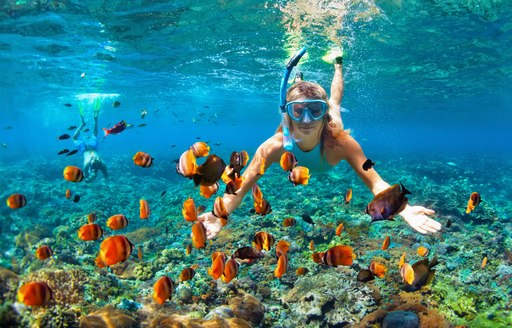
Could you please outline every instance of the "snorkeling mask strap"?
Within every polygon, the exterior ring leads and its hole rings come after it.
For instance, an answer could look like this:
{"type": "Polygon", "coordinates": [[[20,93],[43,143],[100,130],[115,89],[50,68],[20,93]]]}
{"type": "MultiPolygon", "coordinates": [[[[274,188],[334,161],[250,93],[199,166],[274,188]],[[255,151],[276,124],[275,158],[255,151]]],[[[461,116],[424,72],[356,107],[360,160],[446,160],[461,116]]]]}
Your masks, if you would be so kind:
{"type": "Polygon", "coordinates": [[[288,86],[288,80],[292,70],[294,66],[296,66],[306,51],[305,46],[295,53],[293,57],[289,60],[284,71],[283,76],[281,81],[280,92],[280,105],[279,107],[282,119],[281,123],[283,134],[283,147],[290,152],[293,148],[293,144],[291,138],[289,127],[287,123],[286,116],[286,108],[285,110],[286,102],[286,93],[288,86]]]}

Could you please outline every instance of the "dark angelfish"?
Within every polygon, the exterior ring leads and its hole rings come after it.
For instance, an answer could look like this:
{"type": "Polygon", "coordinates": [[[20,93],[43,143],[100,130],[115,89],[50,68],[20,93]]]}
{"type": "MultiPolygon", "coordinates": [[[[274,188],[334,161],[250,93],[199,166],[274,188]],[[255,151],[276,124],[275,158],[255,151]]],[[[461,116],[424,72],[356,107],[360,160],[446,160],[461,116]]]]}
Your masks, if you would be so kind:
{"type": "Polygon", "coordinates": [[[396,184],[378,193],[368,205],[366,209],[366,213],[370,215],[372,219],[372,222],[376,221],[387,220],[393,220],[393,216],[397,214],[403,210],[407,204],[408,199],[404,196],[411,193],[401,184],[396,184]]]}
{"type": "Polygon", "coordinates": [[[412,267],[414,271],[414,279],[412,284],[408,284],[408,283],[404,281],[404,287],[405,291],[409,292],[413,292],[419,290],[424,286],[429,284],[433,279],[436,271],[431,269],[439,263],[436,256],[429,262],[429,258],[426,258],[413,264],[412,267]]]}

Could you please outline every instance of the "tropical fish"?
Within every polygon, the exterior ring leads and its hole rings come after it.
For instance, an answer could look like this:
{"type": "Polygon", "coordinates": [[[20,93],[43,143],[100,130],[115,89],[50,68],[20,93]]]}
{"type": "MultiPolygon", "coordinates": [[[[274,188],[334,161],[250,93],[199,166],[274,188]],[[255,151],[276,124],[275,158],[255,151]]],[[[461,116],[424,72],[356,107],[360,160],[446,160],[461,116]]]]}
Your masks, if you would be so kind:
{"type": "Polygon", "coordinates": [[[140,219],[148,219],[151,213],[150,208],[148,202],[144,199],[140,199],[139,204],[139,213],[140,219]]]}
{"type": "MultiPolygon", "coordinates": [[[[412,265],[412,268],[414,272],[414,279],[412,283],[404,282],[404,287],[407,292],[412,292],[416,291],[420,289],[424,286],[430,283],[434,277],[436,271],[431,269],[438,264],[437,258],[435,257],[429,262],[428,258],[422,259],[424,260],[419,261],[412,265]]],[[[402,269],[406,270],[404,265],[402,269]]]]}
{"type": "Polygon", "coordinates": [[[52,297],[52,291],[49,287],[45,282],[28,282],[21,286],[17,294],[18,301],[25,304],[27,306],[40,306],[44,305],[49,302],[52,297]]]}
{"type": "Polygon", "coordinates": [[[188,199],[184,201],[182,209],[182,214],[185,220],[189,222],[193,222],[197,220],[197,210],[194,201],[190,196],[188,199]]]}
{"type": "Polygon", "coordinates": [[[365,269],[361,269],[363,270],[360,270],[357,276],[357,280],[362,282],[366,282],[374,280],[375,276],[371,270],[365,269]]]}
{"type": "Polygon", "coordinates": [[[289,172],[287,171],[292,171],[298,164],[298,162],[295,156],[292,152],[288,151],[286,151],[281,155],[280,160],[280,165],[283,170],[289,172]]]}
{"type": "Polygon", "coordinates": [[[336,227],[335,232],[336,236],[340,236],[342,233],[344,229],[344,225],[345,224],[341,223],[336,227]]]}
{"type": "Polygon", "coordinates": [[[190,148],[192,151],[195,157],[198,158],[208,156],[210,151],[210,148],[208,144],[204,142],[195,142],[190,148]]]}
{"type": "Polygon", "coordinates": [[[226,208],[222,197],[218,196],[215,200],[214,203],[213,212],[212,210],[213,215],[221,219],[222,226],[226,225],[229,218],[229,215],[226,208]]]}
{"type": "Polygon", "coordinates": [[[105,266],[111,266],[120,262],[126,261],[130,256],[133,249],[133,245],[125,236],[121,235],[117,235],[106,238],[101,244],[99,254],[96,260],[96,264],[100,267],[105,266]]]}
{"type": "Polygon", "coordinates": [[[171,278],[170,278],[166,276],[162,277],[154,284],[153,289],[153,299],[159,304],[163,304],[168,298],[169,300],[172,298],[172,294],[174,291],[174,283],[171,278]]]}
{"type": "Polygon", "coordinates": [[[128,221],[125,215],[121,214],[117,214],[112,216],[107,220],[106,224],[110,229],[115,230],[119,230],[126,227],[128,225],[128,221]]]}
{"type": "Polygon", "coordinates": [[[212,263],[212,264],[210,268],[208,268],[207,273],[215,280],[221,277],[224,271],[225,265],[227,258],[226,254],[222,252],[215,252],[211,255],[212,263]]]}
{"type": "Polygon", "coordinates": [[[193,246],[192,247],[192,243],[188,243],[186,247],[186,250],[185,251],[187,256],[191,254],[193,246]]]}
{"type": "Polygon", "coordinates": [[[227,194],[232,194],[237,195],[237,193],[236,192],[242,187],[243,179],[242,177],[236,177],[228,182],[226,185],[225,192],[227,194]]]}
{"type": "Polygon", "coordinates": [[[276,245],[276,258],[279,258],[281,255],[286,254],[287,254],[290,248],[290,243],[285,240],[281,239],[283,240],[279,240],[276,245]]]}
{"type": "Polygon", "coordinates": [[[202,223],[203,222],[196,221],[196,222],[192,227],[192,243],[195,248],[205,248],[206,246],[206,242],[207,238],[206,235],[206,229],[202,223]]]}
{"type": "Polygon", "coordinates": [[[243,150],[240,152],[233,151],[230,157],[230,163],[228,167],[226,169],[230,171],[225,174],[232,180],[233,180],[240,177],[241,175],[241,170],[246,166],[249,159],[249,155],[248,155],[247,151],[243,150]]]}
{"type": "Polygon", "coordinates": [[[68,153],[70,151],[67,149],[63,149],[57,153],[59,154],[57,155],[60,155],[68,153]]]}
{"type": "Polygon", "coordinates": [[[120,102],[116,100],[116,101],[113,102],[113,107],[117,108],[120,107],[121,103],[120,102]]]}
{"type": "Polygon", "coordinates": [[[105,134],[104,137],[105,138],[110,134],[118,134],[125,130],[127,128],[127,124],[126,121],[123,120],[116,124],[112,127],[108,129],[107,128],[103,128],[104,134],[105,134]]]}
{"type": "Polygon", "coordinates": [[[308,214],[303,214],[301,217],[304,221],[310,224],[315,224],[310,215],[308,214]]]}
{"type": "Polygon", "coordinates": [[[235,259],[231,258],[226,261],[224,268],[224,271],[221,277],[224,282],[228,283],[237,276],[239,269],[239,265],[238,263],[235,259]]]}
{"type": "Polygon", "coordinates": [[[101,227],[97,224],[92,223],[86,224],[79,228],[78,233],[79,240],[80,239],[84,241],[88,241],[97,240],[102,237],[103,233],[103,231],[101,227]]]}
{"type": "Polygon", "coordinates": [[[423,257],[427,256],[429,253],[429,249],[424,246],[419,246],[417,250],[417,254],[423,257]]]}
{"type": "Polygon", "coordinates": [[[163,197],[167,192],[167,190],[165,190],[161,192],[160,197],[163,197]]]}
{"type": "Polygon", "coordinates": [[[186,151],[180,156],[179,160],[176,165],[176,169],[177,173],[185,177],[192,178],[196,173],[197,167],[196,158],[193,153],[194,152],[190,149],[186,151]]]}
{"type": "Polygon", "coordinates": [[[81,169],[75,166],[66,166],[63,172],[64,179],[71,182],[78,182],[82,181],[84,177],[83,173],[81,169]]]}
{"type": "Polygon", "coordinates": [[[362,165],[363,170],[366,171],[367,171],[372,168],[375,164],[375,162],[373,162],[369,159],[367,159],[362,165]]]}
{"type": "Polygon", "coordinates": [[[77,153],[78,151],[79,150],[75,149],[71,151],[66,154],[66,156],[71,156],[77,153]]]}
{"type": "Polygon", "coordinates": [[[68,103],[65,103],[64,106],[68,107],[72,107],[72,104],[68,103]]]}
{"type": "Polygon", "coordinates": [[[233,253],[232,258],[241,260],[243,262],[251,263],[251,262],[260,258],[263,257],[263,253],[262,253],[258,251],[253,247],[249,246],[245,246],[238,249],[233,253]]]}
{"type": "Polygon", "coordinates": [[[221,178],[226,166],[225,162],[218,156],[211,153],[207,158],[205,162],[201,165],[197,167],[196,172],[192,177],[195,185],[199,185],[210,186],[218,182],[221,178]]]}
{"type": "Polygon", "coordinates": [[[487,264],[488,258],[487,260],[487,256],[484,256],[484,257],[481,263],[481,269],[484,269],[487,264]]]}
{"type": "Polygon", "coordinates": [[[143,256],[143,254],[142,247],[140,246],[138,246],[138,251],[137,256],[139,260],[142,260],[143,256]]]}
{"type": "Polygon", "coordinates": [[[59,136],[56,138],[59,140],[66,140],[70,138],[71,136],[68,134],[63,134],[59,136]]]}
{"type": "Polygon", "coordinates": [[[398,268],[401,269],[405,262],[406,252],[403,252],[403,253],[400,258],[398,265],[398,268]]]}
{"type": "Polygon", "coordinates": [[[403,264],[400,269],[400,274],[402,278],[402,281],[406,283],[406,285],[412,285],[415,279],[415,273],[413,267],[408,263],[403,263],[403,264]]]}
{"type": "Polygon", "coordinates": [[[301,276],[306,275],[309,271],[310,270],[304,267],[300,267],[296,269],[296,274],[297,276],[301,276]]]}
{"type": "Polygon", "coordinates": [[[97,219],[97,214],[94,212],[90,212],[92,213],[89,213],[87,217],[88,221],[88,223],[92,223],[96,221],[97,219]]]}
{"type": "Polygon", "coordinates": [[[65,195],[66,199],[70,199],[71,195],[71,191],[70,189],[66,189],[65,195]]]}
{"type": "Polygon", "coordinates": [[[182,270],[180,274],[180,282],[182,282],[190,280],[195,276],[195,271],[193,268],[189,267],[187,267],[182,270]]]}
{"type": "Polygon", "coordinates": [[[450,218],[448,218],[446,224],[446,228],[450,228],[452,224],[452,222],[450,218]]]}
{"type": "Polygon", "coordinates": [[[41,259],[39,260],[44,260],[52,256],[53,254],[53,252],[49,246],[45,245],[38,247],[35,254],[36,258],[41,259]]]}
{"type": "Polygon", "coordinates": [[[147,168],[151,166],[153,162],[154,158],[153,158],[148,154],[144,152],[139,151],[132,158],[135,164],[142,167],[147,168]]]}
{"type": "Polygon", "coordinates": [[[314,240],[310,240],[309,244],[309,248],[312,252],[313,251],[315,250],[315,245],[314,240]]]}
{"type": "Polygon", "coordinates": [[[379,278],[384,278],[384,277],[387,272],[387,267],[383,264],[378,262],[374,262],[372,261],[369,267],[369,269],[373,274],[379,278]]]}
{"type": "Polygon", "coordinates": [[[256,202],[254,202],[254,209],[257,214],[264,216],[272,212],[272,209],[270,204],[267,200],[263,198],[260,204],[256,204],[256,202]]]}
{"type": "Polygon", "coordinates": [[[390,244],[390,237],[388,236],[386,236],[382,244],[381,249],[384,250],[388,249],[388,248],[390,244]]]}
{"type": "Polygon", "coordinates": [[[481,200],[481,198],[478,192],[472,192],[468,201],[466,212],[466,214],[468,214],[475,209],[476,206],[480,204],[481,200]]]}
{"type": "Polygon", "coordinates": [[[274,273],[275,277],[280,278],[282,277],[284,273],[286,273],[288,266],[288,257],[286,253],[284,253],[279,256],[276,268],[275,267],[274,273]]]}
{"type": "Polygon", "coordinates": [[[144,119],[145,117],[148,113],[149,112],[145,109],[142,109],[140,113],[141,118],[144,119]]]}
{"type": "Polygon", "coordinates": [[[6,201],[7,206],[12,209],[18,209],[25,206],[27,202],[25,196],[21,194],[17,193],[9,196],[6,201]]]}
{"type": "Polygon", "coordinates": [[[345,204],[347,204],[351,201],[352,197],[352,189],[350,188],[348,189],[347,190],[345,196],[345,204]]]}
{"type": "Polygon", "coordinates": [[[393,216],[400,212],[404,209],[407,204],[408,199],[404,196],[411,193],[401,184],[396,184],[378,193],[368,205],[366,209],[366,213],[370,215],[373,220],[370,222],[385,220],[392,220],[393,216]]]}
{"type": "Polygon", "coordinates": [[[73,199],[73,202],[76,203],[80,201],[80,196],[79,195],[75,195],[73,199]]]}
{"type": "Polygon", "coordinates": [[[269,251],[270,249],[273,245],[275,241],[274,237],[270,234],[266,232],[262,231],[260,231],[255,234],[253,241],[253,244],[255,248],[259,251],[264,250],[269,251]]]}
{"type": "Polygon", "coordinates": [[[136,126],[140,128],[147,126],[147,124],[146,123],[142,123],[136,126]]]}
{"type": "Polygon", "coordinates": [[[262,192],[260,188],[257,184],[254,184],[252,188],[252,195],[255,206],[256,208],[256,204],[259,206],[261,206],[263,198],[263,196],[262,192]]]}
{"type": "Polygon", "coordinates": [[[288,217],[284,219],[282,224],[283,224],[284,227],[288,227],[296,225],[296,221],[295,218],[291,217],[288,217]]]}
{"type": "Polygon", "coordinates": [[[209,198],[218,191],[219,187],[219,183],[217,183],[210,186],[205,186],[201,185],[199,186],[200,190],[200,195],[206,198],[209,198]]]}
{"type": "Polygon", "coordinates": [[[352,265],[353,261],[356,257],[351,246],[345,246],[339,245],[331,248],[325,252],[315,253],[312,254],[313,261],[317,263],[322,263],[331,266],[337,266],[341,265],[348,266],[352,265]]]}
{"type": "Polygon", "coordinates": [[[77,128],[77,126],[73,125],[71,126],[70,127],[69,125],[68,130],[73,130],[77,128]]]}
{"type": "Polygon", "coordinates": [[[291,182],[296,186],[300,184],[301,185],[307,185],[310,177],[309,170],[307,167],[301,166],[295,166],[289,174],[288,178],[290,182],[291,182]]]}

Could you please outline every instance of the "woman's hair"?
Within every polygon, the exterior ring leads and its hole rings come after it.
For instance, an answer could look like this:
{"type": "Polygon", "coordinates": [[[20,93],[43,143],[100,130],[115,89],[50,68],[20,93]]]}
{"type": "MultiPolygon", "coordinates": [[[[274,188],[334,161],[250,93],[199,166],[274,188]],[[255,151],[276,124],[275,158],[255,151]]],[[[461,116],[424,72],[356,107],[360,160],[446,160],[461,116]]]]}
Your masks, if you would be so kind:
{"type": "MultiPolygon", "coordinates": [[[[301,99],[317,99],[325,101],[328,105],[328,110],[323,119],[323,127],[321,139],[321,152],[322,156],[325,156],[324,149],[325,145],[330,146],[336,144],[336,139],[341,135],[346,133],[340,124],[333,120],[329,113],[330,106],[326,92],[319,84],[306,81],[302,81],[294,84],[287,91],[286,101],[289,102],[301,99]]],[[[288,126],[292,127],[290,116],[286,115],[283,119],[287,120],[288,126]]],[[[281,126],[278,129],[279,132],[281,130],[281,126]]]]}

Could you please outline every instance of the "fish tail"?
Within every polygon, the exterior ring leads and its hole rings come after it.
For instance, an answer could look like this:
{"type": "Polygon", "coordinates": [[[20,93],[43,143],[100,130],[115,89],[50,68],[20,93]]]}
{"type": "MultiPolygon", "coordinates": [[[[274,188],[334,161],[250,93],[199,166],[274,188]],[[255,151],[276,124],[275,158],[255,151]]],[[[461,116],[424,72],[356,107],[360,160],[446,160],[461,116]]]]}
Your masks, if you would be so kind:
{"type": "Polygon", "coordinates": [[[102,128],[104,132],[104,137],[105,139],[107,135],[111,133],[107,130],[109,129],[103,128],[102,128]]]}
{"type": "Polygon", "coordinates": [[[407,190],[403,184],[401,183],[400,182],[402,192],[404,195],[409,194],[411,194],[411,192],[407,190]]]}
{"type": "Polygon", "coordinates": [[[438,258],[437,260],[437,256],[433,256],[435,257],[433,258],[428,266],[430,267],[428,268],[432,268],[439,263],[438,258]]]}

